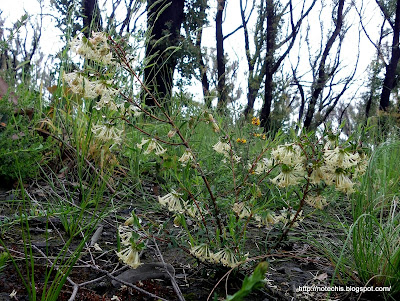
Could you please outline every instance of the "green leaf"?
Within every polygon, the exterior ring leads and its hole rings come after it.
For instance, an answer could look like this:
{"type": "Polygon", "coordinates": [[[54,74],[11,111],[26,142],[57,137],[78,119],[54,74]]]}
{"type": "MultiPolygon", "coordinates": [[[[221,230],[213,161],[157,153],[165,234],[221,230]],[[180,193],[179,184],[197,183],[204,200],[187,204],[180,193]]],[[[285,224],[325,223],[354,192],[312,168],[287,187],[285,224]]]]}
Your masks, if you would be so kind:
{"type": "Polygon", "coordinates": [[[250,294],[252,290],[260,288],[263,286],[263,281],[266,273],[268,269],[268,262],[265,261],[258,264],[253,273],[250,277],[246,276],[243,282],[242,286],[243,287],[232,296],[227,296],[229,297],[225,300],[228,301],[240,301],[249,294],[250,294]]]}

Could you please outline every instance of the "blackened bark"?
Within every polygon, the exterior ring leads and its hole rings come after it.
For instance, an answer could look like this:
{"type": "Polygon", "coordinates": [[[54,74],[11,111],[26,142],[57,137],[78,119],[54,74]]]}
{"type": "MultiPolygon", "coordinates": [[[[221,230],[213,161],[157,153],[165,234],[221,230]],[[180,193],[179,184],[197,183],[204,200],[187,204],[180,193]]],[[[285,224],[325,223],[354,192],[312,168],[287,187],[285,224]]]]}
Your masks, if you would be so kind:
{"type": "Polygon", "coordinates": [[[379,109],[384,111],[388,111],[390,106],[390,96],[391,92],[396,86],[396,79],[397,67],[399,62],[400,56],[399,38],[400,32],[400,0],[397,0],[396,13],[395,18],[395,22],[393,28],[392,52],[390,61],[388,65],[386,65],[386,71],[382,89],[380,100],[380,104],[379,109]]]}
{"type": "Polygon", "coordinates": [[[219,112],[223,112],[225,110],[227,103],[227,93],[225,83],[225,65],[224,48],[223,41],[224,39],[222,29],[222,25],[223,13],[225,6],[225,0],[217,0],[218,2],[216,18],[216,30],[217,62],[218,84],[217,83],[218,99],[218,103],[217,107],[219,112]]]}
{"type": "MultiPolygon", "coordinates": [[[[244,32],[245,44],[245,50],[247,62],[248,64],[249,74],[247,82],[248,91],[247,96],[247,105],[244,111],[244,114],[246,118],[253,112],[254,105],[258,91],[260,87],[261,82],[260,78],[262,79],[264,75],[263,73],[254,75],[257,56],[258,57],[257,53],[260,53],[261,46],[263,43],[263,39],[258,39],[260,40],[256,46],[256,53],[253,59],[251,56],[250,51],[250,47],[249,36],[246,17],[245,14],[245,9],[243,6],[243,0],[240,0],[240,4],[242,24],[244,32]]],[[[263,13],[263,1],[261,1],[260,6],[260,15],[263,13]]],[[[262,29],[263,19],[259,15],[260,26],[262,29]]]]}
{"type": "Polygon", "coordinates": [[[279,21],[276,15],[275,11],[275,7],[274,0],[266,0],[267,6],[266,5],[267,16],[267,23],[266,44],[267,48],[265,72],[265,80],[264,103],[261,112],[260,116],[261,122],[261,127],[264,127],[265,131],[269,131],[271,124],[270,116],[271,112],[272,101],[273,93],[273,76],[275,67],[274,66],[274,52],[275,52],[278,23],[279,21]]]}
{"type": "MultiPolygon", "coordinates": [[[[198,51],[198,57],[200,76],[202,85],[203,97],[207,108],[211,108],[212,100],[211,102],[210,91],[210,87],[209,80],[207,74],[207,67],[205,63],[201,47],[203,31],[201,27],[205,24],[202,22],[200,27],[198,31],[197,30],[196,42],[195,46],[197,47],[198,51]]],[[[207,6],[207,1],[205,1],[205,5],[201,6],[200,7],[200,15],[205,14],[205,10],[207,6]]]]}
{"type": "Polygon", "coordinates": [[[92,31],[101,31],[102,25],[102,20],[100,14],[99,6],[98,4],[98,0],[82,0],[82,8],[83,28],[83,32],[87,38],[88,36],[89,38],[91,30],[92,31]]]}
{"type": "MultiPolygon", "coordinates": [[[[173,76],[175,68],[177,64],[177,56],[176,52],[180,42],[180,31],[184,18],[184,0],[167,0],[165,1],[147,0],[147,20],[148,28],[151,29],[151,37],[146,46],[146,66],[144,72],[144,82],[150,92],[160,100],[171,96],[173,85],[173,76]]],[[[147,94],[145,101],[146,105],[151,106],[155,106],[154,99],[147,94]]]]}
{"type": "Polygon", "coordinates": [[[326,61],[329,54],[336,39],[339,35],[341,31],[343,23],[343,14],[344,0],[339,0],[338,7],[335,29],[332,34],[328,40],[322,55],[321,58],[318,70],[318,75],[313,84],[312,89],[311,97],[306,114],[304,122],[304,127],[308,130],[312,129],[313,125],[312,122],[314,117],[315,111],[315,107],[320,96],[327,82],[332,75],[326,73],[326,61]]]}

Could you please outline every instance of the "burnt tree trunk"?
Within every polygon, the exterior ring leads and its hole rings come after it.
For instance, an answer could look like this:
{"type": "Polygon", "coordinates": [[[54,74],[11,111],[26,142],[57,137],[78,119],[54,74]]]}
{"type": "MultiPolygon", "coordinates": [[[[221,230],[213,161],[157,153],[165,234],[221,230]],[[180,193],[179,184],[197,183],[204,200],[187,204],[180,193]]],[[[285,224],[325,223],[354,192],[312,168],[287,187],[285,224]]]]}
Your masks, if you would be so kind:
{"type": "Polygon", "coordinates": [[[273,94],[273,75],[278,67],[274,62],[274,54],[276,46],[276,42],[278,23],[279,21],[276,15],[275,11],[275,7],[274,0],[267,0],[266,10],[267,14],[267,24],[266,43],[267,49],[265,68],[265,78],[264,85],[265,83],[264,99],[264,103],[260,115],[261,125],[267,133],[270,129],[271,123],[271,110],[273,94]]]}
{"type": "Polygon", "coordinates": [[[399,38],[400,32],[400,0],[397,0],[396,9],[395,22],[393,28],[393,36],[392,45],[391,58],[389,63],[386,67],[386,71],[381,94],[380,100],[380,104],[379,109],[384,111],[388,111],[390,106],[390,95],[392,90],[396,87],[397,81],[396,79],[397,75],[397,67],[399,62],[400,56],[399,38]]]}
{"type": "Polygon", "coordinates": [[[223,41],[224,39],[222,29],[223,13],[225,6],[225,0],[217,0],[218,2],[216,18],[216,36],[217,58],[217,65],[218,81],[217,85],[218,97],[218,103],[217,107],[219,112],[223,112],[225,110],[227,103],[227,93],[225,84],[226,80],[225,69],[225,65],[224,48],[223,41]]]}
{"type": "Polygon", "coordinates": [[[82,0],[82,8],[83,28],[83,32],[87,38],[88,36],[89,38],[91,30],[92,31],[101,31],[102,25],[102,20],[100,14],[99,6],[98,4],[98,0],[82,0]]]}
{"type": "MultiPolygon", "coordinates": [[[[184,0],[167,0],[165,1],[147,0],[147,25],[150,31],[150,38],[146,46],[146,57],[145,61],[146,65],[144,72],[144,83],[152,94],[159,100],[165,99],[172,95],[173,81],[173,76],[177,61],[178,56],[176,52],[180,43],[180,31],[184,18],[184,0]]],[[[145,103],[149,106],[156,106],[153,97],[146,95],[145,103]]],[[[166,108],[168,107],[165,101],[161,101],[166,108]]]]}
{"type": "Polygon", "coordinates": [[[328,40],[325,46],[318,69],[318,73],[317,77],[314,81],[311,90],[312,90],[311,97],[305,117],[304,124],[303,124],[305,129],[310,130],[314,128],[313,120],[315,112],[315,108],[319,98],[327,82],[332,75],[331,73],[326,73],[326,61],[336,39],[339,35],[341,31],[343,23],[343,14],[344,0],[339,0],[338,7],[336,22],[334,31],[328,40]]]}

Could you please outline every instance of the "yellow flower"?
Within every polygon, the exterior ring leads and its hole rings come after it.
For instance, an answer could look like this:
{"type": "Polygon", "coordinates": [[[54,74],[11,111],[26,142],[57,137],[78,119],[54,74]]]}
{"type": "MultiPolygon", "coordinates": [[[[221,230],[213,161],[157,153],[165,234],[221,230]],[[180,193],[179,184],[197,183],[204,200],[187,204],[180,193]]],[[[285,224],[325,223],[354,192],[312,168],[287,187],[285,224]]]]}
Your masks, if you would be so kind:
{"type": "Polygon", "coordinates": [[[247,140],[242,138],[237,138],[236,141],[238,143],[243,143],[243,144],[247,143],[247,140]]]}
{"type": "Polygon", "coordinates": [[[260,125],[260,119],[257,117],[253,117],[252,120],[252,124],[258,126],[260,125]]]}

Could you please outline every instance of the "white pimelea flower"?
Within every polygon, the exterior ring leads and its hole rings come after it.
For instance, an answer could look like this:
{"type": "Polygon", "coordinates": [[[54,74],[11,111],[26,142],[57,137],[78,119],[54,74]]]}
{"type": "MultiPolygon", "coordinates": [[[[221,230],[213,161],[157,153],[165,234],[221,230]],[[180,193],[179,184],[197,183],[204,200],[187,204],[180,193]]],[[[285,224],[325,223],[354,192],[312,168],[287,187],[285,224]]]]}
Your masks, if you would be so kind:
{"type": "Polygon", "coordinates": [[[119,259],[132,268],[135,269],[139,266],[141,265],[139,255],[139,251],[134,248],[133,246],[129,246],[129,247],[116,253],[119,259]]]}
{"type": "Polygon", "coordinates": [[[110,141],[115,142],[112,144],[119,144],[122,140],[121,135],[123,131],[124,130],[118,130],[115,126],[105,125],[93,125],[92,127],[92,131],[96,138],[104,142],[108,142],[110,141]]]}
{"type": "Polygon", "coordinates": [[[13,290],[9,295],[10,298],[13,299],[11,298],[16,298],[17,292],[14,288],[13,290]]]}
{"type": "Polygon", "coordinates": [[[64,81],[66,81],[72,92],[76,94],[83,94],[84,92],[84,86],[83,81],[84,83],[84,78],[77,72],[74,72],[70,73],[64,73],[63,77],[64,81]]]}
{"type": "Polygon", "coordinates": [[[160,155],[167,151],[164,149],[153,137],[150,142],[144,154],[150,154],[154,149],[156,155],[160,155]]]}
{"type": "Polygon", "coordinates": [[[235,255],[230,249],[226,248],[212,255],[212,257],[215,262],[219,262],[223,264],[223,265],[227,267],[234,268],[238,266],[240,262],[237,259],[235,255]]]}
{"type": "Polygon", "coordinates": [[[130,238],[131,240],[132,234],[132,230],[129,226],[119,225],[118,229],[120,240],[121,238],[121,244],[126,246],[131,245],[130,238]]]}
{"type": "Polygon", "coordinates": [[[299,183],[303,178],[305,176],[305,172],[303,168],[302,164],[298,164],[292,167],[286,165],[282,166],[282,170],[280,174],[270,181],[274,184],[280,187],[287,187],[291,185],[295,185],[299,183]]]}
{"type": "Polygon", "coordinates": [[[246,206],[245,206],[244,202],[239,202],[241,203],[234,203],[232,210],[237,214],[239,218],[249,217],[251,214],[251,209],[246,206]]]}
{"type": "Polygon", "coordinates": [[[308,195],[305,200],[305,202],[309,205],[313,207],[321,210],[327,205],[327,201],[326,201],[325,197],[324,197],[320,195],[316,196],[308,195]]]}
{"type": "Polygon", "coordinates": [[[191,205],[185,205],[185,213],[186,213],[191,217],[195,219],[200,219],[200,214],[202,211],[201,206],[199,211],[199,208],[195,205],[197,204],[193,204],[191,205]]]}
{"type": "Polygon", "coordinates": [[[309,178],[310,179],[310,183],[315,184],[319,184],[321,180],[325,179],[323,168],[319,167],[314,167],[314,168],[309,178]]]}
{"type": "Polygon", "coordinates": [[[202,261],[211,260],[213,255],[210,250],[207,244],[204,243],[197,246],[192,246],[190,250],[190,253],[197,258],[202,261]]]}
{"type": "Polygon", "coordinates": [[[256,226],[260,227],[264,225],[271,225],[275,224],[279,221],[275,213],[271,212],[269,212],[264,216],[258,215],[254,215],[254,219],[258,222],[258,225],[256,226]]]}
{"type": "Polygon", "coordinates": [[[133,114],[134,117],[136,117],[140,116],[143,112],[140,111],[139,108],[134,105],[130,105],[127,107],[126,108],[125,103],[121,103],[116,106],[123,114],[133,114]]]}
{"type": "Polygon", "coordinates": [[[185,202],[180,198],[181,194],[180,194],[174,190],[171,191],[171,192],[166,195],[162,197],[158,197],[158,199],[159,203],[163,206],[167,206],[169,211],[183,213],[185,210],[186,202],[185,202]]]}
{"type": "Polygon", "coordinates": [[[327,166],[332,166],[330,167],[338,168],[337,167],[345,169],[350,168],[358,164],[360,157],[358,153],[353,153],[355,154],[350,153],[347,151],[338,147],[334,148],[336,149],[330,150],[325,150],[324,155],[325,162],[327,166]]]}
{"type": "Polygon", "coordinates": [[[89,99],[93,99],[103,94],[105,90],[107,90],[106,86],[100,81],[96,80],[97,81],[90,81],[89,79],[85,78],[84,79],[84,87],[85,85],[84,93],[84,97],[89,99]]]}
{"type": "Polygon", "coordinates": [[[93,246],[93,248],[97,251],[103,251],[99,245],[97,244],[99,243],[95,243],[93,246]]]}
{"type": "Polygon", "coordinates": [[[225,142],[218,141],[213,147],[214,150],[218,153],[222,154],[226,156],[229,156],[229,153],[231,149],[230,145],[227,143],[223,143],[225,142]]]}
{"type": "Polygon", "coordinates": [[[100,99],[101,100],[97,102],[95,108],[96,110],[100,110],[103,108],[107,108],[112,111],[117,111],[118,107],[119,106],[115,104],[114,99],[114,98],[110,93],[106,92],[104,93],[103,93],[100,99]]]}
{"type": "Polygon", "coordinates": [[[293,166],[303,162],[304,160],[304,156],[300,147],[301,146],[291,143],[289,143],[284,145],[280,145],[275,149],[271,152],[271,154],[278,163],[282,163],[286,165],[293,166]]]}
{"type": "Polygon", "coordinates": [[[267,158],[262,158],[262,159],[258,161],[254,170],[254,173],[258,175],[263,173],[271,169],[273,165],[272,160],[267,158]]]}
{"type": "Polygon", "coordinates": [[[149,155],[154,150],[156,155],[160,155],[166,152],[166,148],[165,150],[154,138],[152,139],[142,139],[141,143],[137,144],[138,149],[142,149],[144,145],[148,143],[147,149],[142,153],[144,154],[149,155]]]}
{"type": "Polygon", "coordinates": [[[239,163],[241,161],[241,157],[240,157],[235,154],[233,154],[232,159],[237,163],[239,163]]]}
{"type": "Polygon", "coordinates": [[[354,173],[354,177],[357,177],[364,174],[365,173],[368,166],[368,159],[367,155],[363,154],[361,154],[360,157],[360,159],[358,163],[355,167],[354,173]]]}
{"type": "Polygon", "coordinates": [[[170,138],[174,137],[177,131],[176,129],[171,129],[168,133],[167,135],[169,139],[170,138]]]}
{"type": "Polygon", "coordinates": [[[178,160],[183,166],[187,166],[186,165],[188,162],[193,160],[194,158],[192,153],[190,149],[186,149],[184,153],[178,160]]]}
{"type": "Polygon", "coordinates": [[[139,143],[137,144],[137,148],[142,149],[142,148],[146,143],[150,141],[150,139],[146,139],[142,138],[141,143],[139,143]]]}
{"type": "Polygon", "coordinates": [[[105,33],[99,32],[92,32],[91,38],[87,39],[82,34],[75,37],[73,39],[70,43],[71,48],[74,52],[83,57],[108,65],[113,63],[112,61],[113,57],[109,46],[107,42],[107,37],[105,33]]]}
{"type": "Polygon", "coordinates": [[[349,194],[354,192],[353,185],[354,187],[354,184],[346,174],[339,172],[335,174],[335,183],[336,189],[345,193],[349,194]]]}

